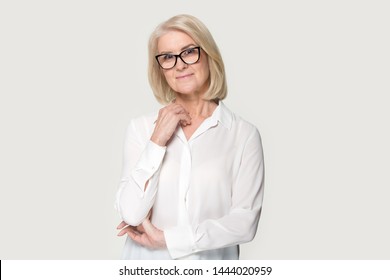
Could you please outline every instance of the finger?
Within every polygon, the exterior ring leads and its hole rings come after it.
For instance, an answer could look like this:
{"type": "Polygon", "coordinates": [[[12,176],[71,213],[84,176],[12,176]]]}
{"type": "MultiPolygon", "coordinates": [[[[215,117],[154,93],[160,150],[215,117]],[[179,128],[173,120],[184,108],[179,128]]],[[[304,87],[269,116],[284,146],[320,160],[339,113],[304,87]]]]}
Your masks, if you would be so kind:
{"type": "Polygon", "coordinates": [[[191,124],[191,121],[185,120],[180,120],[180,122],[179,122],[181,126],[186,126],[191,124]]]}
{"type": "Polygon", "coordinates": [[[151,248],[151,244],[152,245],[146,233],[140,234],[135,234],[131,232],[129,232],[128,235],[132,240],[142,246],[149,247],[151,248]]]}
{"type": "Polygon", "coordinates": [[[179,113],[184,113],[188,115],[189,115],[189,112],[182,106],[178,104],[176,105],[175,105],[174,109],[173,107],[174,112],[179,113]]]}
{"type": "Polygon", "coordinates": [[[138,226],[137,225],[136,230],[140,233],[144,233],[145,231],[144,226],[143,228],[142,224],[138,226]]]}
{"type": "Polygon", "coordinates": [[[167,106],[160,110],[161,114],[161,116],[164,116],[170,113],[175,113],[173,114],[182,113],[186,113],[188,114],[187,110],[181,105],[179,104],[171,104],[167,106]]]}
{"type": "Polygon", "coordinates": [[[122,236],[128,232],[130,231],[134,231],[134,228],[130,226],[124,228],[116,235],[118,236],[122,236]]]}
{"type": "Polygon", "coordinates": [[[182,109],[178,108],[177,109],[173,109],[168,111],[161,112],[158,117],[156,123],[156,127],[163,126],[175,126],[178,122],[179,121],[177,117],[178,114],[185,113],[182,109]]]}
{"type": "Polygon", "coordinates": [[[125,229],[123,229],[116,235],[118,236],[122,236],[128,232],[129,231],[126,227],[125,229]]]}
{"type": "Polygon", "coordinates": [[[164,123],[168,124],[169,123],[173,121],[175,122],[174,125],[178,123],[180,119],[177,119],[177,116],[183,114],[181,118],[187,118],[191,119],[188,112],[185,110],[183,106],[177,104],[173,104],[167,106],[162,109],[160,109],[156,124],[158,125],[164,123]]]}
{"type": "Polygon", "coordinates": [[[136,232],[132,231],[128,231],[127,234],[132,240],[135,240],[137,238],[138,234],[136,232]]]}
{"type": "Polygon", "coordinates": [[[134,227],[129,228],[127,231],[124,232],[128,234],[132,239],[134,238],[138,238],[138,236],[143,236],[141,235],[145,234],[139,231],[134,227]]]}
{"type": "Polygon", "coordinates": [[[185,125],[191,124],[191,120],[190,116],[184,113],[180,113],[182,114],[178,114],[177,116],[179,119],[181,124],[187,124],[185,125]]]}
{"type": "Polygon", "coordinates": [[[117,229],[120,229],[126,226],[127,225],[123,220],[117,227],[117,229]]]}
{"type": "Polygon", "coordinates": [[[184,127],[188,125],[190,125],[190,123],[188,123],[185,121],[180,121],[180,125],[183,127],[184,127]]]}

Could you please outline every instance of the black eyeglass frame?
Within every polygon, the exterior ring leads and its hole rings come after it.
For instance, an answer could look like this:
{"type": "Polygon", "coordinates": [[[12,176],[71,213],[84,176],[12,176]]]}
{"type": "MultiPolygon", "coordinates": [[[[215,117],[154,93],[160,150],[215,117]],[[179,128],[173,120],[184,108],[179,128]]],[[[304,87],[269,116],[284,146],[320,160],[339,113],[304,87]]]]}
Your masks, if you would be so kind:
{"type": "Polygon", "coordinates": [[[177,58],[180,58],[183,62],[184,63],[188,65],[191,65],[196,63],[200,60],[201,52],[200,53],[201,47],[199,46],[195,47],[188,48],[182,51],[181,53],[177,54],[169,54],[175,57],[175,62],[173,66],[169,68],[164,68],[160,63],[158,59],[158,58],[162,56],[166,55],[168,54],[163,54],[157,55],[155,57],[159,66],[163,69],[165,70],[169,70],[175,67],[177,63],[177,58]],[[198,58],[195,62],[189,63],[186,62],[181,56],[182,54],[191,49],[195,50],[196,48],[198,51],[198,58]]]}

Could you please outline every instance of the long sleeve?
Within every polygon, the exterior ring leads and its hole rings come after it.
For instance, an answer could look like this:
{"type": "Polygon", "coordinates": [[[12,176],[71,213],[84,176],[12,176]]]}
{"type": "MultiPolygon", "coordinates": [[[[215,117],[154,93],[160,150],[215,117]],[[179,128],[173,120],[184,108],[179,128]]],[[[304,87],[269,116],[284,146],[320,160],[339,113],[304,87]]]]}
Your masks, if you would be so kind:
{"type": "Polygon", "coordinates": [[[172,258],[180,258],[201,251],[231,246],[250,241],[254,238],[256,232],[262,206],[264,183],[264,169],[263,154],[260,136],[255,127],[244,147],[238,172],[233,184],[232,193],[232,204],[229,213],[217,219],[207,219],[196,225],[181,225],[167,229],[164,232],[169,252],[172,258]]]}
{"type": "Polygon", "coordinates": [[[121,181],[116,197],[116,207],[122,219],[128,224],[134,226],[141,224],[148,214],[154,203],[156,195],[159,175],[166,148],[158,145],[147,139],[141,139],[139,131],[145,128],[137,127],[134,121],[131,121],[127,129],[124,146],[123,167],[121,181]],[[145,189],[146,184],[147,188],[145,189]]]}

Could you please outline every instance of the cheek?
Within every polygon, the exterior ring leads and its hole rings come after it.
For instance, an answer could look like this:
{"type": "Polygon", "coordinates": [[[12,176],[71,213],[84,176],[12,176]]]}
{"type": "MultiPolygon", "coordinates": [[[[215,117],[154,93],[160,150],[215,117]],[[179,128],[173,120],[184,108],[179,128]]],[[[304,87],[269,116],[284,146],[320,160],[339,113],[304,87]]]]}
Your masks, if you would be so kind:
{"type": "Polygon", "coordinates": [[[206,80],[208,79],[210,75],[210,71],[208,67],[208,65],[205,69],[205,74],[206,78],[205,76],[206,80]]]}
{"type": "Polygon", "coordinates": [[[202,58],[204,59],[202,65],[202,72],[204,76],[204,79],[208,80],[207,79],[209,78],[210,72],[209,66],[207,58],[202,58]]]}
{"type": "Polygon", "coordinates": [[[209,80],[210,72],[208,66],[207,67],[203,67],[201,71],[202,75],[201,77],[201,81],[200,82],[204,83],[209,80]]]}
{"type": "Polygon", "coordinates": [[[174,83],[174,79],[172,71],[164,71],[163,74],[165,79],[168,84],[168,85],[172,87],[172,86],[174,83]]]}

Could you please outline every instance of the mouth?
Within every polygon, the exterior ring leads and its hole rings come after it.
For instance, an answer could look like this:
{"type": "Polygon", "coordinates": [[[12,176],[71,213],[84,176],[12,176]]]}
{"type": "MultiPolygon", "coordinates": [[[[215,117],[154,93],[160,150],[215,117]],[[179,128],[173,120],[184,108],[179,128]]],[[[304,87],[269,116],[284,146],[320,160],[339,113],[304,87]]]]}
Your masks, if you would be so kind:
{"type": "Polygon", "coordinates": [[[187,74],[175,77],[177,78],[175,79],[184,79],[189,77],[193,75],[192,72],[191,74],[187,74]]]}

